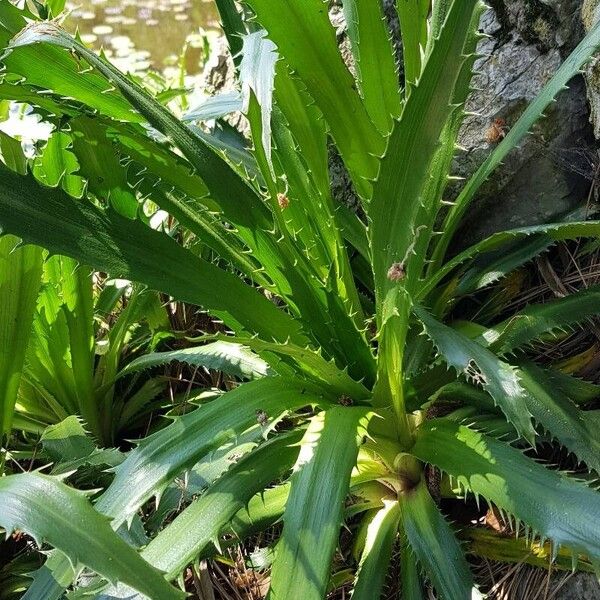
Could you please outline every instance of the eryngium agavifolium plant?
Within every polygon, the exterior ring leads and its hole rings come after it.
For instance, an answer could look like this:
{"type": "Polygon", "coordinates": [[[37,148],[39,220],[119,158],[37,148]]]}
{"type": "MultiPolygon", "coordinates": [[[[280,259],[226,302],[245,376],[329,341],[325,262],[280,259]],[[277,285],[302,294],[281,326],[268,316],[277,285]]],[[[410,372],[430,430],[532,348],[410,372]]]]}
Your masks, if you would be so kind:
{"type": "Polygon", "coordinates": [[[477,54],[478,23],[485,6],[477,0],[397,0],[403,44],[403,68],[398,70],[379,1],[343,0],[354,63],[352,73],[342,60],[325,3],[320,0],[246,0],[244,20],[231,0],[217,0],[239,74],[240,92],[220,96],[179,118],[157,97],[50,21],[43,21],[5,1],[0,6],[1,42],[6,48],[0,95],[30,105],[63,136],[46,157],[47,180],[2,168],[0,175],[0,225],[2,232],[197,306],[225,324],[228,333],[203,339],[184,358],[193,363],[240,370],[246,381],[142,440],[116,469],[112,483],[91,501],[62,480],[38,472],[8,476],[0,481],[0,524],[9,532],[17,528],[56,548],[45,566],[57,598],[84,566],[97,574],[85,591],[92,594],[137,593],[159,600],[184,596],[172,583],[190,562],[222,552],[227,545],[281,521],[281,534],[275,545],[269,599],[317,600],[326,596],[342,523],[360,521],[359,560],[353,583],[354,600],[379,598],[391,559],[399,547],[401,590],[405,599],[422,598],[425,577],[442,599],[457,600],[478,596],[458,531],[441,511],[437,496],[484,498],[542,549],[593,565],[600,556],[600,495],[587,484],[530,458],[535,445],[552,438],[596,473],[600,467],[599,439],[581,403],[591,390],[569,376],[531,362],[524,352],[531,344],[600,312],[600,289],[593,288],[489,322],[450,322],[449,313],[459,300],[486,287],[558,241],[600,234],[600,222],[573,220],[498,233],[450,258],[447,251],[478,189],[591,57],[600,43],[600,27],[593,28],[450,203],[446,189],[477,54]],[[239,444],[229,463],[140,550],[118,535],[185,472],[239,444]],[[337,147],[362,205],[354,212],[332,198],[328,169],[328,143],[337,147]],[[249,122],[251,148],[230,126],[210,132],[201,121],[241,109],[249,122]],[[149,226],[148,212],[159,208],[179,224],[177,236],[149,226]],[[88,182],[81,198],[68,194],[73,173],[88,182]]]}

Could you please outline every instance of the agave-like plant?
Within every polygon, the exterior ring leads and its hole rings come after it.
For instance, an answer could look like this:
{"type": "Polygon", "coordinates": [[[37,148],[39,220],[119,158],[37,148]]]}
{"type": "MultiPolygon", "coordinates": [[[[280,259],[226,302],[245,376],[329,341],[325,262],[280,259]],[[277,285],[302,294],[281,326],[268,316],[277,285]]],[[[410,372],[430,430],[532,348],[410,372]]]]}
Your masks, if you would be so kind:
{"type": "Polygon", "coordinates": [[[119,369],[124,349],[137,329],[145,322],[150,324],[137,343],[143,347],[155,328],[167,328],[167,316],[156,293],[137,287],[129,292],[126,283],[108,282],[100,293],[95,293],[92,272],[84,267],[79,267],[73,259],[55,255],[45,260],[42,253],[28,248],[12,253],[18,239],[3,238],[1,275],[9,284],[4,293],[6,301],[2,305],[2,320],[15,326],[5,330],[7,354],[19,347],[27,346],[24,360],[14,365],[16,374],[22,371],[18,387],[5,395],[3,417],[0,430],[7,433],[12,427],[35,436],[71,415],[80,415],[98,442],[105,447],[112,446],[123,433],[156,407],[152,402],[165,388],[165,379],[151,378],[140,385],[123,386],[119,369]],[[20,255],[26,252],[33,258],[30,270],[18,276],[23,269],[20,255]],[[124,297],[126,303],[120,311],[118,306],[124,297]],[[37,298],[30,293],[40,289],[37,298]],[[117,384],[123,392],[115,393],[117,384]]]}
{"type": "MultiPolygon", "coordinates": [[[[326,595],[342,520],[361,519],[361,554],[353,586],[353,599],[372,599],[380,596],[396,543],[399,547],[402,597],[422,598],[424,576],[446,600],[468,599],[478,594],[457,534],[436,503],[436,495],[479,497],[526,528],[528,540],[595,564],[600,557],[600,495],[587,484],[532,460],[527,451],[552,438],[598,473],[600,444],[591,418],[577,403],[597,392],[574,378],[532,363],[524,352],[532,342],[598,314],[600,289],[590,289],[489,322],[453,322],[447,317],[460,299],[486,287],[558,241],[600,235],[600,222],[571,221],[498,233],[450,258],[447,251],[478,189],[600,46],[600,27],[593,28],[450,204],[446,189],[471,80],[483,4],[478,0],[397,0],[403,44],[402,86],[379,1],[343,0],[356,75],[343,63],[325,3],[320,0],[246,0],[247,8],[264,29],[245,23],[232,0],[217,0],[234,55],[240,50],[241,105],[250,124],[252,150],[182,121],[142,87],[51,22],[43,22],[5,2],[0,7],[0,42],[6,46],[1,97],[30,104],[64,136],[55,160],[74,165],[49,187],[7,168],[0,169],[0,229],[23,240],[199,306],[224,323],[229,332],[188,351],[186,357],[234,368],[249,380],[142,440],[116,469],[112,483],[91,503],[66,483],[39,472],[6,476],[0,483],[0,524],[9,532],[17,528],[58,549],[45,564],[54,590],[44,597],[58,597],[83,565],[99,575],[82,592],[140,594],[159,600],[184,596],[171,583],[193,559],[210,557],[226,544],[283,520],[270,579],[270,599],[320,599],[326,595]],[[245,445],[196,497],[140,551],[115,534],[176,479],[215,451],[243,441],[245,445]],[[360,216],[332,199],[328,169],[328,141],[335,143],[361,201],[360,216]],[[182,235],[174,237],[147,225],[150,207],[160,207],[178,223],[182,235]],[[70,197],[67,175],[75,172],[87,182],[84,198],[70,197]],[[439,486],[426,474],[434,468],[443,475],[439,486]],[[236,359],[240,344],[255,354],[236,359]],[[189,248],[179,242],[192,237],[197,244],[189,248]]],[[[237,105],[231,94],[188,115],[191,120],[218,113],[219,104],[237,105]]]]}

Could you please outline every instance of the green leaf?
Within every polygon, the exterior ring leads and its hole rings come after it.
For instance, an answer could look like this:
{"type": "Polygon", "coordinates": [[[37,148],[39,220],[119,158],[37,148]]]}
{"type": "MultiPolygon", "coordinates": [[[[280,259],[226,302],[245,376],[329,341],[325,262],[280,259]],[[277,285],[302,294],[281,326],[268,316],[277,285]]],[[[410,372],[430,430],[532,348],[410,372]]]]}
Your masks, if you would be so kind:
{"type": "Polygon", "coordinates": [[[545,376],[552,382],[552,385],[559,389],[563,393],[572,401],[579,405],[587,404],[600,397],[600,385],[581,379],[554,369],[545,369],[545,376]]]}
{"type": "MultiPolygon", "coordinates": [[[[243,510],[256,493],[263,492],[269,484],[285,475],[292,467],[298,452],[299,431],[276,436],[236,463],[188,506],[170,523],[142,550],[141,555],[149,564],[166,573],[169,580],[175,579],[189,563],[194,561],[198,556],[204,556],[214,544],[217,548],[221,548],[221,537],[223,533],[229,534],[227,527],[238,512],[243,510]]],[[[131,590],[125,586],[119,585],[105,591],[108,597],[129,597],[131,590]]]]}
{"type": "Polygon", "coordinates": [[[239,65],[240,55],[242,48],[242,36],[247,32],[241,15],[236,6],[235,0],[214,0],[220,15],[222,27],[227,39],[232,57],[236,66],[239,65]]]}
{"type": "Polygon", "coordinates": [[[302,442],[297,464],[291,482],[291,489],[283,519],[284,525],[282,536],[277,546],[275,560],[272,571],[269,597],[273,600],[295,597],[307,600],[322,600],[326,592],[330,576],[330,566],[338,540],[343,511],[343,502],[348,490],[351,472],[356,462],[358,450],[367,426],[367,410],[359,407],[341,407],[337,406],[313,418],[302,442]]]}
{"type": "Polygon", "coordinates": [[[597,434],[596,424],[589,419],[589,414],[581,410],[558,388],[553,383],[543,369],[531,362],[523,362],[518,372],[521,383],[527,393],[525,401],[528,409],[534,419],[538,423],[565,447],[586,463],[588,467],[600,474],[600,440],[597,434]]]}
{"type": "Polygon", "coordinates": [[[63,594],[66,589],[71,583],[75,577],[75,573],[68,558],[61,552],[54,550],[49,552],[46,561],[43,566],[32,574],[33,580],[26,593],[23,595],[22,600],[59,600],[63,598],[63,594]]]}
{"type": "Polygon", "coordinates": [[[571,325],[582,322],[600,313],[600,286],[594,286],[575,292],[565,297],[543,304],[530,305],[501,323],[483,332],[478,338],[493,351],[499,354],[506,354],[533,342],[537,340],[544,334],[551,334],[564,329],[571,325]]]}
{"type": "Polygon", "coordinates": [[[231,375],[245,379],[253,379],[263,377],[272,374],[267,363],[240,344],[223,341],[217,341],[200,346],[178,350],[145,354],[127,364],[117,376],[119,378],[134,372],[168,364],[172,362],[182,362],[189,365],[221,371],[231,375]]]}
{"type": "Polygon", "coordinates": [[[55,131],[48,140],[40,155],[35,158],[33,163],[32,172],[39,181],[50,187],[56,187],[60,185],[71,197],[82,198],[84,187],[84,182],[80,176],[76,174],[79,169],[79,163],[71,150],[72,140],[68,134],[62,131],[55,131]]]}
{"type": "Polygon", "coordinates": [[[0,156],[9,169],[22,175],[27,172],[27,160],[23,152],[21,142],[0,131],[0,156]]]}
{"type": "Polygon", "coordinates": [[[402,596],[403,600],[424,600],[423,588],[419,571],[419,567],[412,549],[406,540],[401,547],[400,562],[400,580],[402,596]]]}
{"type": "Polygon", "coordinates": [[[600,517],[600,493],[555,471],[543,467],[505,443],[444,419],[436,419],[424,423],[419,429],[411,453],[420,459],[437,466],[457,481],[461,486],[477,495],[482,496],[499,508],[527,524],[543,539],[552,539],[555,553],[562,545],[587,555],[592,561],[600,558],[600,535],[597,528],[589,525],[597,522],[600,517]]]}
{"type": "MultiPolygon", "coordinates": [[[[276,48],[272,41],[267,38],[264,29],[243,36],[242,58],[239,69],[239,79],[242,87],[243,105],[243,112],[248,113],[251,97],[255,98],[260,110],[260,142],[271,172],[273,173],[271,142],[271,121],[275,72],[275,68],[278,57],[276,48]]],[[[257,145],[257,136],[253,135],[255,146],[257,145]]]]}
{"type": "Polygon", "coordinates": [[[149,565],[124,541],[112,530],[107,519],[94,510],[83,493],[70,488],[55,478],[36,473],[25,473],[0,478],[0,523],[9,533],[17,529],[27,532],[40,545],[45,542],[58,549],[69,557],[73,565],[82,564],[87,566],[109,580],[115,582],[120,581],[156,600],[185,598],[185,594],[171,586],[159,571],[149,565]]]}
{"type": "Polygon", "coordinates": [[[376,175],[377,161],[375,157],[382,154],[385,142],[372,123],[358,93],[352,76],[344,64],[338,49],[334,31],[328,17],[327,6],[320,0],[292,0],[274,3],[269,0],[246,0],[291,69],[302,81],[322,112],[358,191],[365,197],[370,197],[370,186],[367,181],[376,175]]]}
{"type": "MultiPolygon", "coordinates": [[[[23,77],[17,89],[26,85],[33,91],[50,90],[66,98],[75,99],[88,105],[95,111],[119,120],[139,122],[143,119],[134,111],[126,100],[102,77],[90,72],[86,62],[75,60],[73,56],[56,48],[41,47],[39,48],[21,48],[17,51],[1,58],[8,72],[23,77]]],[[[28,12],[20,10],[10,2],[3,2],[0,8],[0,47],[5,48],[11,38],[27,25],[26,17],[32,17],[28,12]]],[[[52,22],[37,23],[41,27],[52,28],[52,22]]],[[[45,102],[42,95],[40,102],[45,102]]]]}
{"type": "Polygon", "coordinates": [[[225,528],[238,512],[244,508],[255,494],[261,492],[276,480],[282,477],[291,469],[298,454],[299,430],[286,434],[279,435],[267,442],[238,462],[196,500],[176,517],[142,552],[142,557],[148,562],[173,578],[190,562],[214,543],[219,547],[219,539],[225,528]]]}
{"type": "MultiPolygon", "coordinates": [[[[62,54],[71,57],[75,55],[84,60],[106,78],[148,122],[177,146],[206,185],[210,193],[211,199],[223,213],[223,217],[237,228],[238,234],[257,256],[270,276],[284,291],[287,287],[288,274],[295,274],[292,265],[296,257],[285,256],[284,250],[293,253],[293,248],[279,246],[271,233],[273,226],[272,214],[248,181],[240,175],[207,140],[207,136],[197,132],[180,121],[168,110],[136,83],[124,75],[110,63],[67,34],[54,22],[33,22],[12,39],[8,52],[13,53],[33,45],[33,50],[42,52],[48,43],[63,49],[62,54]]],[[[70,96],[78,98],[77,92],[72,92],[70,96]]]]}
{"type": "Polygon", "coordinates": [[[266,338],[302,340],[303,336],[298,337],[299,326],[287,315],[255,290],[241,282],[238,278],[195,256],[167,236],[151,229],[138,221],[125,218],[111,211],[104,212],[89,203],[74,201],[60,190],[41,187],[30,178],[18,176],[0,168],[0,229],[47,248],[53,253],[68,255],[83,263],[115,276],[143,283],[154,289],[163,291],[178,299],[206,307],[232,327],[264,334],[266,338]]]}
{"type": "Polygon", "coordinates": [[[109,203],[119,214],[132,219],[136,217],[138,210],[138,201],[133,190],[128,183],[125,170],[121,164],[113,146],[104,129],[98,125],[97,120],[89,117],[81,116],[69,121],[71,131],[72,147],[80,166],[79,173],[87,182],[87,191],[104,203],[109,203]]]}
{"type": "Polygon", "coordinates": [[[0,441],[10,432],[14,409],[17,396],[28,342],[31,330],[37,297],[41,282],[43,259],[41,248],[30,246],[16,248],[19,241],[11,236],[2,236],[0,240],[0,441]]]}
{"type": "Polygon", "coordinates": [[[480,596],[474,588],[473,579],[463,552],[450,526],[435,504],[429,493],[425,482],[422,480],[411,490],[401,496],[402,525],[408,541],[417,560],[426,570],[437,592],[446,600],[469,600],[480,596]]]}
{"type": "Polygon", "coordinates": [[[275,419],[285,411],[292,411],[311,404],[329,404],[310,383],[276,377],[270,377],[244,384],[191,413],[175,420],[172,424],[142,440],[135,450],[130,452],[125,462],[117,467],[115,479],[95,505],[98,510],[112,518],[115,528],[131,517],[146,500],[161,493],[169,482],[183,471],[190,468],[209,452],[216,449],[258,422],[275,419]]]}
{"type": "Polygon", "coordinates": [[[435,319],[420,307],[413,307],[414,313],[423,324],[425,332],[434,344],[445,362],[474,382],[482,386],[492,397],[521,436],[534,444],[535,432],[531,420],[531,416],[526,403],[526,393],[521,383],[516,369],[500,359],[490,351],[456,330],[445,325],[435,319]]]}
{"type": "Polygon", "coordinates": [[[393,119],[399,116],[401,109],[398,74],[391,42],[380,0],[374,2],[367,0],[343,0],[343,6],[359,87],[369,116],[381,133],[385,135],[392,129],[393,119]]]}
{"type": "Polygon", "coordinates": [[[370,223],[369,228],[377,310],[377,321],[381,359],[378,363],[378,386],[375,391],[375,404],[392,403],[399,422],[399,433],[403,443],[408,443],[409,437],[403,393],[401,386],[404,350],[408,328],[410,297],[419,279],[424,259],[424,253],[412,253],[421,235],[428,239],[432,232],[428,224],[419,222],[419,218],[431,211],[431,207],[424,206],[425,194],[431,191],[430,167],[436,155],[444,127],[457,108],[453,105],[455,89],[468,57],[463,54],[465,44],[472,36],[473,22],[481,7],[478,0],[464,0],[453,4],[441,35],[437,42],[418,82],[405,102],[401,117],[393,129],[368,208],[370,223]]]}
{"type": "Polygon", "coordinates": [[[208,98],[199,105],[184,113],[182,117],[182,121],[204,121],[212,119],[218,119],[234,112],[242,111],[243,107],[243,102],[241,94],[236,91],[231,92],[224,92],[208,98]]]}
{"type": "MultiPolygon", "coordinates": [[[[338,397],[347,395],[354,401],[366,400],[370,395],[369,390],[361,383],[356,381],[348,374],[347,370],[342,370],[337,367],[334,361],[327,361],[320,353],[309,348],[300,347],[288,342],[284,344],[272,342],[266,342],[258,338],[249,338],[222,336],[222,341],[230,340],[252,349],[259,353],[263,353],[266,361],[275,369],[278,365],[278,361],[272,359],[272,355],[282,358],[290,358],[297,374],[308,378],[338,397]]],[[[211,335],[206,339],[211,339],[211,335]]]]}
{"type": "Polygon", "coordinates": [[[564,62],[553,77],[544,87],[533,102],[529,104],[517,122],[490,154],[464,187],[453,206],[446,217],[441,229],[442,235],[437,243],[433,257],[434,265],[440,266],[448,247],[467,209],[470,205],[480,187],[498,166],[510,151],[517,146],[530,131],[535,122],[540,118],[559,92],[564,89],[571,78],[578,74],[582,67],[592,56],[600,45],[600,22],[591,30],[564,62]]]}
{"type": "Polygon", "coordinates": [[[45,0],[47,5],[51,12],[53,17],[57,17],[61,13],[62,13],[64,9],[66,4],[66,0],[45,0]]]}
{"type": "Polygon", "coordinates": [[[410,255],[410,249],[419,233],[415,229],[422,194],[428,182],[428,168],[434,156],[445,124],[455,109],[452,103],[455,86],[466,58],[463,54],[464,43],[471,33],[472,18],[479,0],[465,0],[453,4],[445,26],[445,31],[437,42],[417,86],[413,90],[405,104],[400,118],[391,134],[369,207],[371,247],[378,305],[390,304],[390,310],[395,303],[386,297],[398,294],[399,281],[390,281],[387,276],[388,271],[394,263],[404,263],[410,255]]]}
{"type": "Polygon", "coordinates": [[[113,467],[121,463],[124,459],[124,455],[116,448],[109,448],[105,450],[98,449],[93,440],[85,430],[77,416],[70,416],[55,425],[49,426],[43,433],[40,439],[44,452],[55,464],[52,471],[53,476],[71,472],[85,465],[104,465],[113,467]]]}
{"type": "MultiPolygon", "coordinates": [[[[427,20],[430,8],[431,0],[396,0],[396,6],[400,22],[403,51],[404,73],[406,82],[407,94],[408,95],[410,87],[418,81],[422,71],[422,60],[428,40],[428,25],[427,20]]],[[[438,29],[437,35],[442,34],[438,29]]]]}
{"type": "Polygon", "coordinates": [[[476,265],[462,276],[458,293],[465,294],[490,284],[502,277],[516,267],[529,260],[550,246],[553,242],[583,237],[600,235],[600,221],[580,221],[548,224],[520,228],[497,233],[468,248],[449,261],[441,268],[433,273],[419,291],[418,297],[422,298],[455,269],[464,263],[484,253],[503,250],[497,254],[498,262],[494,261],[480,268],[476,265]],[[529,238],[529,243],[516,249],[517,256],[506,261],[506,245],[529,238]]]}
{"type": "Polygon", "coordinates": [[[400,516],[400,508],[397,501],[384,500],[384,506],[378,511],[368,527],[366,536],[365,545],[360,561],[352,594],[353,600],[371,600],[375,598],[379,598],[385,581],[397,534],[400,516]]]}

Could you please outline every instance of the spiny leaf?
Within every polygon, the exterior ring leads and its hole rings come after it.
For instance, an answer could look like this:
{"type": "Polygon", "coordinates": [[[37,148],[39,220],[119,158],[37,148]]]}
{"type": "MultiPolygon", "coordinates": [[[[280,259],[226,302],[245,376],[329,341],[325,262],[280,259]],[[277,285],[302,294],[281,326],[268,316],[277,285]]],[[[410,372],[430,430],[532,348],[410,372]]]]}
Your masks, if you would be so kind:
{"type": "MultiPolygon", "coordinates": [[[[368,389],[363,385],[355,380],[344,370],[339,369],[333,361],[328,361],[319,353],[309,348],[303,348],[288,342],[284,344],[266,342],[258,338],[248,338],[224,336],[220,338],[226,343],[228,339],[260,353],[271,353],[280,357],[289,357],[297,366],[298,373],[305,376],[319,384],[332,393],[338,396],[348,395],[350,400],[358,401],[367,399],[370,395],[368,389]]],[[[268,354],[265,354],[265,361],[269,362],[268,354]]]]}
{"type": "MultiPolygon", "coordinates": [[[[531,244],[519,249],[520,254],[524,256],[518,260],[517,265],[522,263],[541,252],[554,242],[582,237],[600,235],[600,221],[581,221],[573,222],[547,224],[520,228],[497,233],[468,248],[449,261],[441,268],[433,273],[426,281],[419,291],[418,297],[422,298],[428,293],[445,277],[458,267],[467,261],[484,253],[506,248],[506,244],[531,237],[531,244]]],[[[493,282],[515,267],[515,262],[510,262],[508,268],[500,268],[497,264],[493,268],[486,266],[482,269],[478,269],[476,265],[462,277],[457,293],[468,293],[493,282]]]]}
{"type": "MultiPolygon", "coordinates": [[[[431,0],[395,0],[400,23],[402,41],[405,83],[407,96],[411,87],[418,81],[422,68],[422,61],[428,40],[428,25],[427,20],[429,13],[431,0]]],[[[434,32],[439,35],[440,31],[434,32]]]]}
{"type": "MultiPolygon", "coordinates": [[[[204,555],[214,542],[218,544],[222,533],[238,512],[243,510],[254,495],[262,491],[275,480],[284,476],[292,467],[298,452],[297,442],[299,442],[301,430],[280,435],[267,442],[235,464],[211,486],[188,506],[142,550],[141,555],[149,564],[166,573],[168,579],[173,579],[191,562],[199,555],[204,555]]],[[[124,597],[130,591],[123,586],[117,586],[119,597],[124,597]]],[[[109,596],[112,590],[106,590],[109,596]]]]}
{"type": "Polygon", "coordinates": [[[384,136],[391,130],[394,118],[399,116],[401,109],[398,75],[394,54],[381,3],[362,0],[343,0],[343,6],[359,87],[367,110],[371,119],[384,136]]]}
{"type": "Polygon", "coordinates": [[[168,364],[172,362],[181,362],[194,366],[217,370],[242,378],[253,379],[272,374],[267,363],[240,344],[223,341],[216,341],[205,345],[177,350],[145,354],[127,364],[125,368],[121,370],[117,377],[121,377],[134,372],[168,364]]]}
{"type": "Polygon", "coordinates": [[[531,526],[537,535],[554,542],[554,553],[562,545],[587,555],[592,560],[600,559],[600,535],[597,528],[590,525],[600,520],[600,494],[583,484],[538,464],[507,444],[445,419],[435,419],[424,423],[419,429],[411,453],[420,459],[437,466],[452,477],[464,488],[485,498],[496,506],[531,526]]]}
{"type": "Polygon", "coordinates": [[[523,362],[518,372],[521,383],[526,392],[526,405],[534,420],[538,423],[565,447],[576,455],[579,460],[583,460],[590,468],[600,475],[600,442],[598,438],[596,424],[592,421],[587,413],[579,409],[561,390],[556,388],[540,367],[531,362],[523,362]]]}
{"type": "Polygon", "coordinates": [[[520,382],[516,369],[476,342],[470,339],[463,334],[439,322],[423,309],[415,306],[412,310],[423,324],[426,334],[434,343],[444,361],[471,380],[480,385],[490,394],[522,437],[534,444],[535,432],[531,420],[531,415],[527,407],[525,397],[526,393],[520,382]]]}
{"type": "Polygon", "coordinates": [[[509,152],[518,145],[560,91],[564,89],[569,80],[577,74],[585,63],[590,59],[600,45],[600,23],[597,23],[564,62],[553,77],[544,87],[534,101],[530,103],[516,123],[469,180],[446,217],[441,230],[442,234],[437,244],[433,258],[434,264],[439,267],[449,245],[465,212],[483,183],[499,165],[509,152]]]}
{"type": "Polygon", "coordinates": [[[482,597],[475,588],[468,564],[458,541],[449,525],[435,504],[428,491],[426,483],[422,480],[411,490],[401,496],[400,504],[402,516],[402,525],[408,541],[419,563],[424,566],[433,583],[436,590],[445,600],[469,600],[482,597]]]}
{"type": "Polygon", "coordinates": [[[246,0],[289,66],[305,84],[309,93],[315,100],[323,114],[358,191],[365,197],[370,196],[370,186],[366,180],[375,177],[377,166],[376,157],[384,151],[384,141],[370,120],[352,77],[342,60],[337,45],[333,28],[328,18],[327,7],[321,0],[291,0],[274,3],[269,0],[246,0]]]}
{"type": "Polygon", "coordinates": [[[9,533],[17,529],[24,531],[33,536],[39,544],[46,542],[65,553],[73,565],[83,564],[113,582],[122,581],[154,600],[180,599],[185,597],[184,593],[171,586],[159,571],[148,564],[124,541],[112,530],[107,519],[94,510],[83,493],[74,490],[55,478],[36,473],[25,473],[0,478],[0,523],[9,533]]]}
{"type": "Polygon", "coordinates": [[[167,236],[151,229],[138,221],[125,218],[109,210],[104,212],[87,202],[74,201],[61,190],[39,186],[29,177],[21,177],[0,167],[0,231],[17,235],[29,243],[36,243],[47,248],[52,252],[72,256],[77,260],[114,276],[141,282],[153,289],[164,291],[179,299],[203,306],[224,319],[230,326],[243,328],[242,322],[253,332],[252,322],[262,330],[265,325],[271,332],[262,331],[267,338],[294,339],[298,332],[298,324],[259,293],[243,283],[238,278],[195,256],[167,236]]]}
{"type": "Polygon", "coordinates": [[[43,262],[42,248],[35,247],[15,248],[19,240],[11,236],[5,236],[0,239],[0,440],[10,433],[14,409],[20,382],[25,355],[31,330],[38,292],[40,288],[43,262]]]}
{"type": "Polygon", "coordinates": [[[544,334],[553,332],[577,323],[581,323],[587,319],[600,313],[600,286],[593,286],[544,304],[530,305],[521,311],[513,315],[501,323],[483,332],[479,337],[483,344],[487,345],[491,350],[499,354],[507,354],[540,338],[544,334]]]}
{"type": "Polygon", "coordinates": [[[384,506],[378,511],[368,527],[366,536],[365,545],[360,561],[352,594],[352,600],[369,600],[380,597],[385,581],[397,534],[400,516],[400,508],[397,501],[384,500],[384,506]]]}
{"type": "Polygon", "coordinates": [[[96,504],[96,508],[113,519],[113,526],[117,526],[130,517],[147,500],[153,495],[160,494],[167,484],[185,469],[190,468],[210,451],[214,450],[258,422],[269,422],[288,410],[292,411],[311,404],[330,404],[327,400],[322,399],[318,390],[307,382],[276,377],[271,377],[244,384],[202,407],[176,420],[170,425],[146,438],[128,456],[124,463],[117,467],[115,479],[96,504]]]}
{"type": "Polygon", "coordinates": [[[351,471],[355,464],[359,445],[365,432],[368,410],[360,407],[342,407],[338,406],[316,416],[312,420],[301,444],[300,454],[291,482],[291,489],[283,519],[284,525],[282,536],[277,546],[271,579],[269,598],[286,600],[292,596],[309,600],[322,600],[326,592],[330,574],[330,565],[338,540],[344,501],[349,485],[351,471]]]}

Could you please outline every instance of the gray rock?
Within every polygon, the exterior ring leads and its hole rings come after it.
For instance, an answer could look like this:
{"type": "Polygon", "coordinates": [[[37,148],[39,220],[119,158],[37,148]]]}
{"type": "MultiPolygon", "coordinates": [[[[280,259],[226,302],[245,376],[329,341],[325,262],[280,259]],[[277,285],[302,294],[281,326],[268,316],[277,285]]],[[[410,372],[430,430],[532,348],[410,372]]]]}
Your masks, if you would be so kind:
{"type": "MultiPolygon", "coordinates": [[[[565,56],[582,37],[582,28],[579,16],[580,0],[547,0],[544,4],[539,0],[496,0],[490,3],[495,7],[483,15],[481,29],[491,37],[481,43],[480,51],[483,55],[475,66],[479,72],[473,83],[479,89],[470,96],[467,109],[477,114],[467,117],[460,135],[460,143],[466,150],[456,161],[455,169],[458,175],[468,178],[494,148],[486,139],[486,132],[496,118],[504,120],[508,129],[514,124],[528,103],[533,100],[560,65],[565,56]]],[[[460,240],[467,244],[501,229],[544,222],[554,219],[582,203],[594,171],[595,153],[583,81],[577,76],[568,90],[561,94],[532,132],[507,158],[505,163],[483,187],[472,209],[460,240]]]]}
{"type": "Polygon", "coordinates": [[[594,575],[587,573],[579,573],[570,578],[554,597],[554,600],[600,600],[600,585],[597,579],[594,575]]]}
{"type": "MultiPolygon", "coordinates": [[[[469,177],[495,147],[486,141],[486,132],[496,118],[504,119],[508,128],[514,124],[528,103],[534,99],[583,35],[583,28],[580,14],[583,0],[490,0],[492,8],[482,16],[481,29],[491,37],[481,42],[479,50],[483,56],[477,61],[474,85],[477,89],[471,95],[466,109],[476,114],[467,116],[458,142],[466,150],[456,159],[453,174],[469,177]]],[[[502,229],[549,221],[582,204],[594,174],[596,157],[593,133],[589,123],[589,111],[583,79],[576,76],[568,91],[562,92],[532,133],[509,156],[490,181],[485,184],[474,204],[463,232],[459,237],[462,243],[467,244],[502,229]]],[[[332,186],[337,197],[352,207],[358,203],[339,159],[335,156],[332,160],[332,186]]],[[[392,32],[397,58],[401,58],[399,27],[393,0],[384,0],[385,13],[392,32]]],[[[351,66],[342,11],[336,5],[331,11],[346,62],[351,66]]],[[[448,189],[448,200],[457,194],[460,186],[448,189]]],[[[600,86],[597,105],[600,113],[600,86]]]]}

